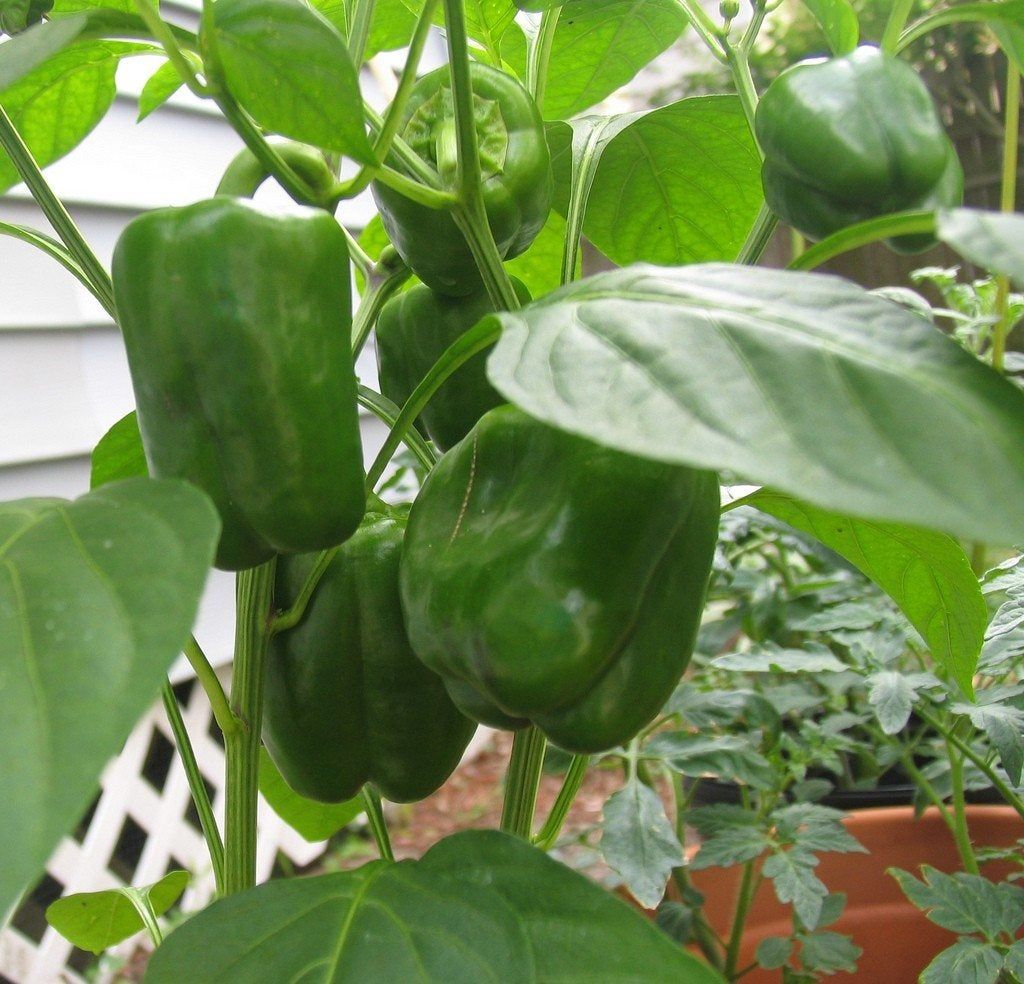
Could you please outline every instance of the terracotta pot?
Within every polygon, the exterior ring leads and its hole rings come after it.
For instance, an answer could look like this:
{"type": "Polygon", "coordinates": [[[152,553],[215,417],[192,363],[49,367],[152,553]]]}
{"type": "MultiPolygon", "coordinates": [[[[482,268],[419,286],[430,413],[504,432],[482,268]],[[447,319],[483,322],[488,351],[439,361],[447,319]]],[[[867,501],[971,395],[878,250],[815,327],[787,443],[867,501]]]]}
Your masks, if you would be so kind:
{"type": "MultiPolygon", "coordinates": [[[[852,812],[844,823],[870,853],[821,854],[817,873],[831,892],[846,892],[847,902],[842,919],[827,928],[850,936],[863,950],[856,975],[841,975],[844,981],[854,980],[869,984],[915,984],[921,971],[938,952],[955,942],[956,936],[932,923],[905,899],[896,881],[885,871],[894,866],[916,873],[923,863],[948,873],[959,869],[959,860],[950,832],[934,807],[915,822],[912,807],[886,807],[852,812]]],[[[788,936],[791,925],[790,908],[779,904],[770,885],[764,883],[751,908],[743,940],[739,967],[753,962],[757,945],[768,936],[788,936]]],[[[691,872],[694,885],[705,897],[705,912],[712,926],[720,933],[726,932],[731,922],[741,871],[740,867],[691,872]]],[[[1024,833],[1024,823],[1009,806],[972,806],[968,808],[968,821],[974,845],[996,847],[1013,845],[1024,833]]],[[[757,970],[743,977],[744,984],[779,984],[782,972],[757,970]]],[[[983,874],[994,879],[1005,878],[1017,866],[1001,862],[983,866],[983,874]]]]}

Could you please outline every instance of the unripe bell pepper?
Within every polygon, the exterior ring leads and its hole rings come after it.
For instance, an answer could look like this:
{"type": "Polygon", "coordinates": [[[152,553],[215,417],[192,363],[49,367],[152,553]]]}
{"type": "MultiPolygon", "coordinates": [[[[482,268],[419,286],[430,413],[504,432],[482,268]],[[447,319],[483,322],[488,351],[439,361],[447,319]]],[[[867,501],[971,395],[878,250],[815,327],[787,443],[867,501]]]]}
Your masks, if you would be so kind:
{"type": "MultiPolygon", "coordinates": [[[[365,782],[372,782],[390,801],[418,801],[438,788],[456,767],[477,726],[457,711],[439,678],[412,653],[403,625],[398,590],[398,572],[405,522],[401,511],[369,512],[357,532],[340,548],[321,579],[298,625],[273,637],[268,655],[264,708],[264,742],[285,779],[301,795],[327,802],[339,802],[354,796],[365,782]]],[[[277,568],[275,602],[282,607],[291,606],[316,561],[315,555],[280,558],[277,568]]]]}
{"type": "MultiPolygon", "coordinates": [[[[481,191],[489,225],[501,257],[510,259],[525,251],[543,227],[551,207],[553,191],[550,156],[540,114],[531,96],[515,78],[482,63],[472,62],[470,68],[482,179],[481,191]]],[[[372,187],[384,227],[394,247],[417,276],[435,291],[453,296],[477,293],[484,287],[468,244],[449,212],[430,208],[413,201],[378,181],[372,187]]],[[[449,68],[445,66],[420,78],[414,86],[405,109],[400,132],[405,141],[438,171],[447,190],[455,190],[455,134],[449,68]]]]}
{"type": "MultiPolygon", "coordinates": [[[[871,46],[862,46],[846,56],[805,61],[786,70],[768,87],[756,110],[755,129],[765,157],[762,175],[767,204],[776,215],[812,239],[820,239],[853,224],[894,212],[956,206],[962,199],[962,169],[927,88],[910,65],[871,46]]],[[[929,238],[901,237],[903,248],[925,248],[934,241],[929,238]]]]}
{"type": "Polygon", "coordinates": [[[217,505],[223,524],[216,564],[232,571],[254,566],[279,553],[311,551],[337,545],[355,530],[365,509],[361,445],[350,339],[351,310],[349,256],[343,232],[331,215],[314,209],[287,215],[271,215],[250,203],[225,197],[147,213],[128,224],[117,245],[112,266],[116,307],[125,342],[147,460],[155,478],[184,478],[204,490],[217,505]]]}
{"type": "Polygon", "coordinates": [[[549,427],[508,404],[487,413],[464,440],[447,453],[427,477],[411,510],[401,568],[402,601],[410,640],[417,655],[444,679],[455,703],[476,720],[497,727],[516,727],[532,722],[561,748],[580,753],[598,752],[628,740],[660,711],[690,660],[703,607],[718,532],[719,486],[714,473],[641,459],[549,427]]]}
{"type": "MultiPolygon", "coordinates": [[[[381,312],[376,329],[376,348],[381,392],[401,408],[415,388],[448,347],[486,315],[494,312],[494,306],[486,292],[455,298],[438,294],[419,284],[390,300],[381,312]]],[[[458,369],[439,389],[421,414],[418,422],[440,450],[446,450],[462,439],[483,413],[507,401],[492,387],[486,376],[487,350],[475,356],[458,369]]],[[[529,291],[521,281],[511,278],[517,295],[524,304],[530,300],[529,291]]]]}

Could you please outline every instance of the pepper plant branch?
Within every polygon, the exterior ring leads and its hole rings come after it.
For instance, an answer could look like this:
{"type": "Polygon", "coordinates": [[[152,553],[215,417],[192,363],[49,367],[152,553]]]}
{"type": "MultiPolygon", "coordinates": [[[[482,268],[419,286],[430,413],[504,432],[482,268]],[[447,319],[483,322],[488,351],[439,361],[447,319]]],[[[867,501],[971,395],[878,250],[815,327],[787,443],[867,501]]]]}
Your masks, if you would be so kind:
{"type": "Polygon", "coordinates": [[[556,7],[543,11],[537,32],[531,42],[528,54],[527,77],[527,88],[538,107],[542,107],[545,93],[551,52],[561,7],[556,7]]]}
{"type": "Polygon", "coordinates": [[[949,761],[952,792],[953,835],[963,867],[970,874],[979,875],[979,868],[971,840],[966,818],[966,807],[965,800],[963,758],[962,752],[954,746],[950,740],[951,735],[957,731],[957,724],[947,733],[946,742],[947,756],[949,761]]]}
{"type": "Polygon", "coordinates": [[[199,81],[192,63],[182,50],[169,26],[160,16],[156,5],[150,0],[134,0],[134,5],[139,15],[163,49],[171,63],[177,71],[179,76],[188,89],[200,98],[207,98],[210,94],[208,88],[199,81]]]}
{"type": "Polygon", "coordinates": [[[743,864],[742,874],[731,924],[731,930],[726,950],[723,973],[727,980],[735,980],[744,930],[749,910],[756,891],[755,879],[755,860],[749,860],[743,864]]]}
{"type": "Polygon", "coordinates": [[[482,276],[489,296],[499,310],[517,310],[521,305],[503,264],[488,223],[482,192],[482,176],[477,139],[465,18],[462,0],[444,0],[448,52],[456,133],[457,160],[455,184],[458,203],[452,210],[453,219],[465,237],[482,276]]]}
{"type": "MultiPolygon", "coordinates": [[[[358,402],[373,413],[387,425],[393,427],[401,412],[399,407],[382,395],[360,384],[357,393],[358,402]]],[[[438,462],[438,457],[432,448],[423,438],[414,427],[406,432],[404,441],[423,467],[429,471],[438,462]]]]}
{"type": "Polygon", "coordinates": [[[417,386],[404,405],[398,418],[367,473],[366,486],[368,492],[373,490],[405,435],[434,394],[453,373],[472,357],[494,344],[500,335],[500,330],[493,322],[485,320],[458,339],[450,346],[417,386]]]}
{"type": "MultiPolygon", "coordinates": [[[[1007,66],[1000,209],[1005,213],[1013,213],[1016,207],[1019,140],[1021,77],[1013,59],[1007,58],[1007,66]]],[[[993,329],[991,360],[993,368],[1000,372],[1004,371],[1005,361],[1006,341],[1010,328],[1009,298],[1010,288],[1009,278],[1001,274],[997,279],[996,313],[999,319],[993,329]]]]}
{"type": "Polygon", "coordinates": [[[89,246],[61,201],[54,193],[45,179],[41,170],[5,110],[0,105],[0,146],[7,154],[18,173],[47,219],[92,286],[91,292],[98,298],[106,311],[112,315],[114,311],[113,289],[109,275],[89,246]]]}
{"type": "Polygon", "coordinates": [[[364,276],[369,286],[363,295],[353,320],[352,331],[352,349],[354,357],[359,354],[382,309],[387,302],[411,276],[411,271],[403,265],[382,280],[374,282],[372,272],[364,276]]]}
{"type": "MultiPolygon", "coordinates": [[[[441,0],[426,0],[419,16],[410,44],[397,89],[380,127],[374,145],[374,152],[380,166],[385,163],[398,132],[411,89],[415,83],[418,68],[432,25],[433,14],[441,0]]],[[[373,179],[376,170],[372,167],[364,166],[352,179],[339,186],[343,191],[340,197],[350,198],[364,190],[373,179]]]]}
{"type": "Polygon", "coordinates": [[[375,0],[355,0],[354,8],[351,18],[348,23],[349,31],[348,43],[349,53],[357,72],[363,63],[375,6],[375,0]]]}
{"type": "MultiPolygon", "coordinates": [[[[400,136],[395,135],[390,142],[389,151],[394,157],[409,173],[413,177],[432,188],[440,188],[441,184],[439,176],[436,171],[413,150],[400,136]]],[[[379,113],[368,104],[364,102],[364,114],[370,126],[372,132],[379,135],[384,130],[385,122],[379,113]]]]}
{"type": "Polygon", "coordinates": [[[112,318],[117,318],[112,306],[108,307],[109,299],[103,296],[65,246],[51,237],[37,230],[24,226],[4,222],[0,222],[0,234],[9,236],[44,252],[71,273],[96,299],[112,318]]]}
{"type": "Polygon", "coordinates": [[[274,615],[270,622],[268,635],[272,636],[295,627],[301,620],[317,586],[332,561],[337,554],[341,546],[336,546],[320,553],[313,567],[298,594],[294,603],[288,609],[281,611],[274,615]]]}
{"type": "Polygon", "coordinates": [[[381,798],[377,790],[370,784],[365,784],[360,792],[365,806],[369,826],[382,858],[387,861],[394,862],[395,858],[391,844],[384,813],[381,798]]]}
{"type": "Polygon", "coordinates": [[[724,63],[726,59],[726,52],[721,39],[719,28],[699,3],[699,0],[677,0],[679,5],[687,15],[690,23],[712,55],[718,60],[724,63]]]}
{"type": "Polygon", "coordinates": [[[236,631],[231,696],[232,711],[241,724],[236,732],[226,737],[225,895],[251,888],[255,881],[256,835],[259,751],[261,740],[266,653],[270,636],[275,560],[239,573],[236,579],[236,631]]]}
{"type": "Polygon", "coordinates": [[[505,791],[500,829],[528,840],[531,838],[533,821],[546,744],[546,739],[536,726],[531,725],[515,732],[510,760],[505,779],[505,791]]]}
{"type": "Polygon", "coordinates": [[[211,862],[217,893],[222,894],[224,890],[224,846],[202,774],[176,698],[169,681],[165,680],[162,690],[162,700],[181,760],[211,862]]]}
{"type": "Polygon", "coordinates": [[[216,673],[194,636],[191,636],[185,645],[183,651],[196,677],[206,694],[211,706],[215,720],[225,737],[239,729],[240,723],[233,713],[226,694],[216,673]]]}
{"type": "Polygon", "coordinates": [[[556,799],[542,828],[533,839],[533,843],[542,850],[550,850],[556,843],[571,807],[585,779],[590,761],[590,755],[574,755],[556,799]]]}
{"type": "Polygon", "coordinates": [[[892,5],[880,45],[882,51],[894,55],[898,50],[903,30],[910,15],[914,0],[892,0],[892,5]]]}

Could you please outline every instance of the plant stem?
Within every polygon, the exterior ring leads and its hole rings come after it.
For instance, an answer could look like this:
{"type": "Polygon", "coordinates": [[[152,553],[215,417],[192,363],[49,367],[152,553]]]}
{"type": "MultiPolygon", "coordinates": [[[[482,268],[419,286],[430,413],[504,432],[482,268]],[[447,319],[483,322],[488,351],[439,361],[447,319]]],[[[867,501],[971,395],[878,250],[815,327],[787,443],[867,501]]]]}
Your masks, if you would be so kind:
{"type": "Polygon", "coordinates": [[[154,37],[162,47],[169,60],[188,89],[200,98],[206,98],[209,94],[208,89],[198,81],[194,67],[182,51],[169,26],[160,16],[157,6],[150,0],[134,0],[135,9],[154,37]]]}
{"type": "Polygon", "coordinates": [[[411,276],[411,271],[403,265],[383,278],[374,282],[372,273],[366,278],[368,286],[361,299],[353,320],[352,331],[352,349],[353,357],[358,356],[383,307],[387,302],[411,276]]]}
{"type": "Polygon", "coordinates": [[[892,0],[892,6],[881,41],[880,47],[885,53],[893,54],[897,51],[900,36],[910,15],[914,0],[892,0]]]}
{"type": "Polygon", "coordinates": [[[778,220],[765,204],[763,204],[747,237],[737,257],[736,262],[742,265],[756,265],[759,261],[772,238],[778,225],[778,220]]]}
{"type": "Polygon", "coordinates": [[[348,46],[351,59],[358,73],[363,62],[375,6],[375,0],[356,0],[353,14],[349,23],[349,29],[348,46]]]}
{"type": "Polygon", "coordinates": [[[318,584],[332,561],[337,554],[341,546],[336,546],[320,553],[312,569],[308,575],[294,603],[287,609],[276,613],[272,618],[269,624],[268,635],[272,636],[295,627],[301,620],[318,584]]]}
{"type": "Polygon", "coordinates": [[[139,916],[155,948],[160,946],[163,941],[163,935],[161,931],[149,898],[140,891],[130,886],[125,886],[119,890],[128,899],[139,916]]]}
{"type": "Polygon", "coordinates": [[[270,634],[275,560],[255,568],[239,572],[236,579],[236,629],[231,698],[232,711],[241,725],[236,732],[226,737],[226,754],[225,895],[249,889],[255,882],[258,762],[261,740],[265,660],[270,634]]]}
{"type": "Polygon", "coordinates": [[[369,784],[365,784],[361,792],[366,810],[369,826],[382,858],[387,861],[394,862],[395,858],[391,844],[383,809],[381,798],[376,788],[369,784]]]}
{"type": "Polygon", "coordinates": [[[687,15],[691,25],[714,57],[721,62],[726,62],[726,53],[720,36],[720,32],[718,27],[700,4],[699,0],[676,0],[687,15]]]}
{"type": "Polygon", "coordinates": [[[612,119],[607,119],[589,129],[583,146],[580,150],[578,166],[576,160],[576,136],[574,130],[573,143],[573,170],[570,196],[566,216],[566,230],[563,253],[561,279],[563,285],[571,283],[575,278],[579,264],[580,246],[587,203],[598,169],[601,139],[612,119]]]}
{"type": "Polygon", "coordinates": [[[745,51],[738,47],[729,44],[726,49],[727,55],[727,62],[745,115],[752,135],[756,144],[755,121],[755,116],[757,105],[759,100],[750,70],[749,61],[745,51]]]}
{"type": "Polygon", "coordinates": [[[964,788],[964,775],[962,754],[947,737],[946,745],[950,766],[950,774],[952,789],[953,836],[964,868],[969,874],[980,874],[966,819],[964,788]]]}
{"type": "Polygon", "coordinates": [[[755,861],[748,861],[743,866],[743,870],[731,927],[731,931],[726,952],[723,973],[727,980],[734,980],[739,956],[739,952],[748,912],[754,896],[754,877],[755,861]]]}
{"type": "Polygon", "coordinates": [[[527,78],[527,88],[538,107],[542,107],[546,88],[551,51],[561,8],[555,7],[543,12],[536,36],[532,40],[528,55],[527,78]]]}
{"type": "MultiPolygon", "coordinates": [[[[360,384],[357,390],[358,402],[390,427],[395,427],[402,411],[394,403],[382,395],[360,384]]],[[[423,468],[429,471],[438,461],[438,455],[414,428],[405,431],[403,439],[407,446],[417,458],[423,468]]]]}
{"type": "Polygon", "coordinates": [[[162,690],[163,703],[183,767],[209,855],[214,876],[217,893],[224,894],[224,846],[202,774],[177,701],[170,683],[165,680],[162,690]]]}
{"type": "Polygon", "coordinates": [[[542,733],[532,725],[515,732],[511,755],[505,781],[505,792],[500,829],[528,840],[531,838],[534,813],[543,764],[546,741],[542,733]]]}
{"type": "Polygon", "coordinates": [[[194,636],[190,636],[184,647],[184,654],[190,664],[197,679],[205,692],[210,703],[217,724],[225,737],[239,730],[240,724],[232,712],[231,707],[219,678],[194,636]]]}
{"type": "Polygon", "coordinates": [[[479,270],[489,296],[499,310],[517,311],[521,305],[507,273],[491,232],[482,195],[482,179],[473,106],[470,67],[463,0],[444,0],[449,63],[451,78],[457,153],[455,184],[458,203],[452,210],[452,216],[465,238],[479,270]]]}
{"type": "Polygon", "coordinates": [[[550,850],[556,842],[569,811],[585,779],[590,761],[590,755],[574,755],[562,785],[545,823],[532,842],[544,851],[550,850]]]}
{"type": "MultiPolygon", "coordinates": [[[[1000,210],[1005,213],[1013,213],[1016,205],[1019,144],[1019,119],[1020,113],[1021,79],[1013,59],[1007,58],[1007,68],[1000,210]]],[[[993,330],[991,360],[993,368],[1000,372],[1004,371],[1006,340],[1010,328],[1008,304],[1010,286],[1008,277],[1001,275],[997,278],[997,296],[996,309],[999,319],[993,330]]]]}
{"type": "Polygon", "coordinates": [[[109,275],[91,249],[62,203],[54,193],[45,179],[41,170],[5,110],[0,105],[0,146],[5,151],[43,213],[92,286],[92,292],[100,301],[106,311],[113,317],[115,311],[112,285],[109,275]]]}

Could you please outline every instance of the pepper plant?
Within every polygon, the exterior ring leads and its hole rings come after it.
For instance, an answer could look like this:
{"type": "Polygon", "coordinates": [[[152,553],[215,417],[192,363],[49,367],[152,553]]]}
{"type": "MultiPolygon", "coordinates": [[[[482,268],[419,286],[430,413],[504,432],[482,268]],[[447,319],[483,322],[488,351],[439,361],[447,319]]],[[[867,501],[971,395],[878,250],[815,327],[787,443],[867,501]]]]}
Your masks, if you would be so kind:
{"type": "MultiPolygon", "coordinates": [[[[927,95],[900,55],[933,28],[961,19],[992,26],[1009,57],[1004,212],[1013,212],[1023,10],[1017,1],[952,4],[910,23],[912,0],[893,2],[879,50],[861,45],[857,16],[845,0],[806,0],[835,58],[780,77],[760,108],[749,60],[770,3],[724,0],[716,15],[690,0],[205,0],[196,34],[163,18],[152,0],[1,1],[0,183],[25,182],[56,234],[4,224],[0,230],[44,251],[84,284],[123,330],[138,407],[94,451],[94,490],[77,501],[29,500],[0,506],[0,731],[1,908],[12,906],[85,807],[97,776],[182,650],[207,693],[226,744],[226,819],[214,816],[172,693],[163,693],[206,838],[220,898],[161,942],[156,916],[173,893],[167,884],[81,904],[113,928],[87,938],[98,949],[145,925],[158,945],[148,980],[719,980],[729,961],[692,955],[628,907],[547,856],[593,753],[621,746],[628,786],[609,810],[643,854],[652,800],[638,746],[675,690],[693,650],[718,535],[720,475],[764,487],[747,504],[797,526],[846,557],[900,607],[968,718],[982,712],[973,686],[987,618],[977,576],[989,547],[1014,545],[1024,529],[1024,394],[1004,376],[1010,279],[1024,280],[1019,218],[960,209],[957,164],[927,95]],[[203,202],[140,216],[124,231],[109,275],[39,170],[83,139],[110,105],[118,61],[154,52],[166,57],[139,99],[147,115],[183,86],[216,107],[246,145],[203,202]],[[881,239],[918,249],[937,237],[999,277],[990,345],[980,359],[909,309],[813,269],[833,255],[881,239]],[[500,831],[457,833],[415,861],[394,862],[381,797],[420,798],[446,779],[477,722],[515,730],[500,831]],[[253,886],[259,778],[284,809],[312,796],[335,805],[337,824],[364,809],[382,857],[354,871],[253,886]],[[591,112],[685,32],[729,69],[734,91],[616,117],[591,112]],[[237,573],[236,642],[229,695],[190,632],[203,581],[212,564],[237,573]],[[359,68],[378,50],[409,51],[383,114],[362,99],[359,68]],[[820,241],[784,272],[757,267],[780,215],[820,241]],[[426,476],[407,515],[377,497],[403,444],[426,476]],[[534,816],[547,741],[575,753],[550,816],[534,816]],[[390,433],[365,474],[356,429],[357,403],[385,420],[390,433]],[[353,379],[354,357],[377,331],[383,393],[353,379]],[[352,198],[370,189],[381,214],[356,240],[344,224],[352,198]],[[284,217],[246,200],[270,179],[299,206],[284,217]],[[435,28],[445,37],[447,64],[420,78],[419,61],[435,28]],[[580,277],[584,236],[617,268],[580,277]],[[836,187],[836,167],[849,163],[853,180],[836,187]],[[352,274],[361,294],[354,313],[347,302],[352,274]]],[[[52,916],[74,940],[82,928],[63,909],[52,916]]],[[[951,743],[951,769],[968,753],[951,743]]]]}

